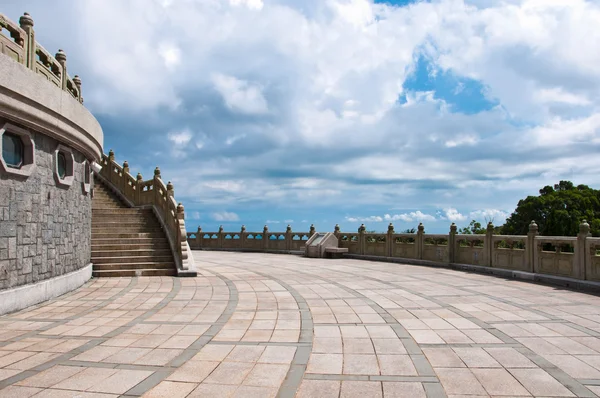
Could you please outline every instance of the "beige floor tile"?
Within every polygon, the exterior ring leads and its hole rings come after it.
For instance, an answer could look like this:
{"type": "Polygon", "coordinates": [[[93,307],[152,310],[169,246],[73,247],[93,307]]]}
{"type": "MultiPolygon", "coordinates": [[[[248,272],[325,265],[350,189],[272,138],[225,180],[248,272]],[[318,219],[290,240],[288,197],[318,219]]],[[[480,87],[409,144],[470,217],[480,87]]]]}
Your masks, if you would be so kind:
{"type": "Polygon", "coordinates": [[[150,352],[136,360],[134,363],[139,365],[158,366],[164,366],[166,365],[183,352],[183,350],[177,349],[164,349],[158,348],[150,351],[150,352]]]}
{"type": "Polygon", "coordinates": [[[600,379],[600,371],[597,369],[585,363],[576,357],[571,355],[543,355],[546,359],[564,371],[572,377],[576,379],[600,379]]]}
{"type": "Polygon", "coordinates": [[[444,367],[453,368],[466,367],[466,366],[456,353],[450,348],[424,348],[422,349],[428,360],[433,367],[444,367]]]}
{"type": "Polygon", "coordinates": [[[422,330],[418,329],[416,330],[409,330],[409,332],[418,344],[445,344],[445,342],[435,331],[431,330],[422,330]]]}
{"type": "Polygon", "coordinates": [[[574,395],[566,388],[549,374],[543,370],[538,368],[539,369],[509,369],[509,372],[534,396],[559,397],[573,397],[574,395]]]}
{"type": "Polygon", "coordinates": [[[275,388],[263,387],[249,386],[243,385],[238,388],[233,395],[234,398],[275,398],[278,390],[275,388]]]}
{"type": "Polygon", "coordinates": [[[96,346],[72,358],[72,360],[77,361],[100,362],[107,358],[120,352],[122,349],[118,347],[96,346]]]}
{"type": "Polygon", "coordinates": [[[417,376],[417,372],[411,359],[409,355],[378,355],[377,358],[378,358],[381,375],[413,376],[417,376]]]}
{"type": "Polygon", "coordinates": [[[44,390],[40,388],[28,387],[24,387],[13,385],[0,389],[0,396],[3,398],[27,398],[35,395],[44,390]]]}
{"type": "Polygon", "coordinates": [[[363,398],[367,397],[372,398],[379,398],[383,397],[382,391],[382,387],[380,382],[367,381],[344,381],[342,382],[340,398],[363,398]]]}
{"type": "Polygon", "coordinates": [[[454,348],[454,350],[464,363],[470,368],[488,368],[501,367],[501,365],[490,355],[482,348],[474,347],[466,347],[464,348],[454,348]]]}
{"type": "Polygon", "coordinates": [[[372,341],[376,354],[406,354],[407,352],[405,348],[400,339],[396,338],[394,339],[387,339],[373,338],[372,341]]]}
{"type": "Polygon", "coordinates": [[[486,396],[487,394],[485,390],[469,369],[463,368],[434,368],[442,385],[448,395],[458,395],[462,394],[467,395],[482,395],[486,396]]]}
{"type": "Polygon", "coordinates": [[[328,380],[308,380],[304,379],[301,383],[300,387],[296,396],[296,398],[338,398],[340,393],[341,383],[340,381],[328,380]]]}
{"type": "Polygon", "coordinates": [[[208,344],[202,348],[199,353],[194,356],[191,360],[221,361],[224,360],[235,347],[234,345],[214,344],[208,344]]]}
{"type": "Polygon", "coordinates": [[[239,362],[222,362],[205,380],[206,383],[219,384],[227,384],[240,385],[255,365],[251,363],[239,362]]]}
{"type": "Polygon", "coordinates": [[[478,369],[472,369],[473,373],[489,394],[493,396],[528,396],[530,395],[524,387],[509,373],[504,369],[486,369],[480,368],[478,369]]]}
{"type": "Polygon", "coordinates": [[[217,361],[204,361],[190,360],[180,367],[167,378],[168,381],[192,382],[200,383],[213,372],[220,363],[217,361]]]}
{"type": "Polygon", "coordinates": [[[380,374],[377,356],[373,355],[366,355],[344,354],[343,363],[343,374],[368,375],[378,375],[380,374]]]}
{"type": "Polygon", "coordinates": [[[265,346],[245,346],[241,345],[235,347],[226,358],[227,361],[240,362],[257,362],[265,350],[265,346]]]}
{"type": "Polygon", "coordinates": [[[342,374],[343,358],[343,354],[311,354],[309,360],[307,368],[307,373],[328,374],[342,374]]]}
{"type": "Polygon", "coordinates": [[[13,369],[0,369],[0,381],[7,379],[17,374],[21,373],[21,370],[13,369]]]}
{"type": "Polygon", "coordinates": [[[163,398],[167,397],[172,398],[180,398],[187,397],[198,385],[194,383],[187,383],[167,381],[163,381],[143,395],[144,398],[163,398]]]}
{"type": "Polygon", "coordinates": [[[343,354],[375,354],[374,348],[371,339],[355,338],[343,338],[343,354]]]}
{"type": "Polygon", "coordinates": [[[243,383],[244,385],[266,387],[279,388],[286,376],[289,366],[290,365],[270,364],[259,364],[256,364],[243,383]]]}
{"type": "Polygon", "coordinates": [[[533,362],[513,348],[509,347],[495,347],[493,348],[484,348],[488,353],[505,368],[538,368],[533,362]]]}
{"type": "Polygon", "coordinates": [[[85,370],[86,368],[81,367],[63,366],[58,365],[51,368],[16,383],[17,385],[33,387],[48,388],[76,374],[85,370]]]}
{"type": "Polygon", "coordinates": [[[82,391],[86,391],[93,386],[104,381],[117,372],[115,369],[99,368],[86,368],[86,369],[52,386],[53,388],[58,389],[82,391]]]}
{"type": "Polygon", "coordinates": [[[94,385],[86,390],[89,392],[95,392],[115,394],[124,394],[151,375],[152,375],[153,371],[133,370],[125,370],[121,369],[106,379],[94,385]]]}
{"type": "Polygon", "coordinates": [[[200,384],[197,388],[188,395],[188,398],[231,398],[239,386],[236,385],[209,384],[208,384],[200,384]]]}
{"type": "Polygon", "coordinates": [[[258,362],[262,363],[283,364],[290,364],[295,356],[296,351],[296,347],[274,346],[267,346],[261,356],[258,362]]]}
{"type": "Polygon", "coordinates": [[[426,394],[424,389],[421,383],[415,382],[383,382],[383,394],[384,398],[426,398],[426,394]]]}

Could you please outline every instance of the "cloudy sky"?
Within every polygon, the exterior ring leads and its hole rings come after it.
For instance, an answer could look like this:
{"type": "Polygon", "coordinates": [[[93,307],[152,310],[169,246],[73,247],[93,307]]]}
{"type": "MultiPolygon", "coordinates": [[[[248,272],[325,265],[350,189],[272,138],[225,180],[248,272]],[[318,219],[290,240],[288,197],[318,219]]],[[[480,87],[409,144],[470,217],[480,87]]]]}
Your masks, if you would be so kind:
{"type": "Polygon", "coordinates": [[[185,204],[188,230],[213,230],[222,224],[227,230],[238,230],[242,223],[254,231],[269,223],[270,230],[284,230],[288,222],[298,232],[314,223],[318,230],[331,230],[337,222],[344,230],[356,230],[363,221],[368,229],[383,230],[392,221],[398,230],[413,227],[422,221],[429,232],[446,232],[452,221],[463,227],[471,219],[493,218],[498,226],[514,209],[518,200],[562,179],[600,187],[600,28],[600,0],[433,0],[429,1],[315,0],[17,0],[0,0],[0,11],[15,21],[25,10],[34,17],[37,39],[53,54],[60,47],[67,53],[70,73],[82,76],[85,103],[104,127],[106,152],[114,148],[118,162],[128,160],[132,170],[149,178],[155,165],[161,166],[163,178],[174,182],[177,199],[185,204]]]}

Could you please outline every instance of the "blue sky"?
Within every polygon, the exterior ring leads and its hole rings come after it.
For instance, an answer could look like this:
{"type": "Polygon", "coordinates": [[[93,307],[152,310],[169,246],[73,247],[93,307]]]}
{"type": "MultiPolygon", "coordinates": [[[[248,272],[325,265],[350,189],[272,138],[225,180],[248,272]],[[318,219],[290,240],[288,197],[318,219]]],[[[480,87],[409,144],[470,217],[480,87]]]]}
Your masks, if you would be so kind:
{"type": "Polygon", "coordinates": [[[215,230],[220,226],[237,231],[243,223],[250,230],[260,230],[267,223],[271,230],[284,230],[288,223],[297,231],[307,230],[312,222],[320,230],[332,230],[336,223],[346,230],[355,230],[364,222],[368,229],[385,230],[391,221],[399,231],[423,223],[429,232],[446,232],[453,221],[463,227],[472,219],[502,224],[520,199],[562,179],[600,187],[598,151],[600,144],[600,37],[600,2],[593,0],[470,0],[390,1],[353,0],[56,0],[0,0],[0,11],[15,21],[25,10],[34,17],[37,38],[51,53],[62,47],[68,55],[69,73],[82,76],[85,104],[103,125],[106,151],[114,148],[118,162],[128,161],[133,171],[149,178],[158,164],[165,179],[175,183],[176,198],[185,204],[187,230],[215,230]]]}

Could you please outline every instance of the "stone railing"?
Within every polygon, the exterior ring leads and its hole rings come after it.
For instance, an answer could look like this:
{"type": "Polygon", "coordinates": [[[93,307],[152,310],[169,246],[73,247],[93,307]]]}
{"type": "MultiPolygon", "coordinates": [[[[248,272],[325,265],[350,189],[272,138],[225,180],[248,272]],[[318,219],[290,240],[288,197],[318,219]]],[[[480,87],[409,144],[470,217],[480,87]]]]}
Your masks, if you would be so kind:
{"type": "MultiPolygon", "coordinates": [[[[347,248],[350,256],[378,257],[390,260],[397,259],[413,260],[424,263],[459,264],[477,266],[594,281],[600,281],[600,238],[591,237],[589,225],[584,220],[580,225],[580,231],[577,237],[555,237],[539,236],[537,223],[531,222],[528,235],[493,235],[493,224],[488,224],[486,234],[472,235],[458,234],[456,225],[452,224],[448,234],[425,234],[423,224],[419,225],[417,232],[413,234],[395,233],[393,225],[389,225],[387,233],[367,233],[363,224],[356,233],[341,232],[337,224],[333,233],[338,237],[339,247],[347,248]]],[[[270,232],[266,225],[262,232],[247,232],[243,226],[241,232],[225,232],[222,227],[216,232],[206,232],[199,228],[197,232],[188,232],[188,240],[191,248],[197,250],[243,250],[277,252],[303,251],[305,242],[316,232],[312,226],[309,232],[293,232],[289,225],[286,232],[270,232]]]]}
{"type": "Polygon", "coordinates": [[[165,185],[161,178],[160,169],[156,166],[153,179],[144,181],[140,173],[134,178],[131,174],[126,160],[122,166],[115,162],[114,152],[110,150],[109,155],[102,154],[100,177],[107,182],[133,207],[152,207],[164,228],[172,249],[177,267],[178,275],[183,275],[194,272],[193,258],[187,240],[184,218],[184,207],[181,203],[177,203],[174,197],[174,188],[170,181],[165,185]]]}
{"type": "Polygon", "coordinates": [[[65,53],[60,48],[54,57],[35,40],[34,21],[28,13],[24,13],[17,24],[0,13],[0,53],[7,55],[36,73],[43,76],[58,87],[70,93],[72,97],[83,104],[83,98],[81,94],[81,80],[76,74],[72,79],[67,72],[67,58],[65,53]]]}

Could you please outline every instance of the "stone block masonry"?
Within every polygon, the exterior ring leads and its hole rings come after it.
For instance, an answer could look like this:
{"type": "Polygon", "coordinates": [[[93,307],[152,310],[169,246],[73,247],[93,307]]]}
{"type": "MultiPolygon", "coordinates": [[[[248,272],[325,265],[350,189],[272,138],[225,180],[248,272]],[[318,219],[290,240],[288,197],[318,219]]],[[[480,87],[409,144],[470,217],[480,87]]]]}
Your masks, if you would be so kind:
{"type": "MultiPolygon", "coordinates": [[[[84,192],[83,186],[85,169],[84,163],[85,157],[74,149],[74,183],[67,187],[58,185],[54,177],[54,155],[59,142],[49,136],[30,130],[35,146],[35,159],[36,167],[32,175],[24,179],[0,173],[0,290],[38,282],[78,270],[90,263],[91,249],[91,196],[84,192]]],[[[8,121],[0,118],[0,126],[8,121]]]]}

